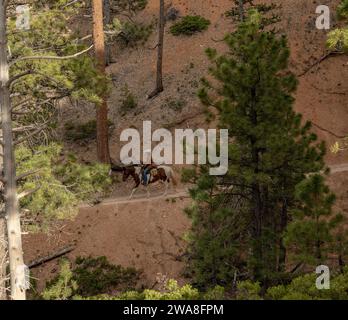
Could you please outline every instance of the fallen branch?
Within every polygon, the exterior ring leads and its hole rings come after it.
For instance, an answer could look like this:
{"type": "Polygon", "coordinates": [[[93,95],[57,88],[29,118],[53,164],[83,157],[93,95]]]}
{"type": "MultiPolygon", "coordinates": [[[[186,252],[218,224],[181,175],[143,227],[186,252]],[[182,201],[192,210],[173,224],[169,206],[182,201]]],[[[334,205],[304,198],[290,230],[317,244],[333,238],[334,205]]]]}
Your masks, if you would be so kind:
{"type": "Polygon", "coordinates": [[[333,55],[342,54],[342,52],[338,51],[331,51],[327,53],[314,63],[307,68],[306,70],[301,73],[297,75],[297,77],[301,77],[307,74],[310,70],[324,61],[333,55]]]}
{"type": "Polygon", "coordinates": [[[33,268],[60,257],[74,250],[75,248],[75,246],[73,245],[69,245],[55,252],[44,257],[39,258],[32,261],[28,264],[28,268],[33,268]]]}
{"type": "Polygon", "coordinates": [[[322,131],[326,132],[339,139],[342,139],[347,137],[347,135],[339,135],[329,130],[324,128],[313,122],[312,123],[313,125],[322,131]]]}

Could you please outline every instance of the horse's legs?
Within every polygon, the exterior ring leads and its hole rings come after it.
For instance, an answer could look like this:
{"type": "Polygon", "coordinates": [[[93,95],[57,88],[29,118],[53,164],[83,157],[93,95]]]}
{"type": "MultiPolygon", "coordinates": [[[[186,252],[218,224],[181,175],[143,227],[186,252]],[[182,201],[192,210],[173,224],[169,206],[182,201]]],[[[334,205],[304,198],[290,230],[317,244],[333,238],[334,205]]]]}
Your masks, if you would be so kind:
{"type": "Polygon", "coordinates": [[[163,195],[166,196],[168,192],[169,181],[167,180],[165,183],[164,181],[165,185],[165,190],[163,195]]]}
{"type": "Polygon", "coordinates": [[[132,198],[134,194],[137,189],[138,188],[134,188],[132,191],[130,196],[129,199],[133,199],[132,198]]]}

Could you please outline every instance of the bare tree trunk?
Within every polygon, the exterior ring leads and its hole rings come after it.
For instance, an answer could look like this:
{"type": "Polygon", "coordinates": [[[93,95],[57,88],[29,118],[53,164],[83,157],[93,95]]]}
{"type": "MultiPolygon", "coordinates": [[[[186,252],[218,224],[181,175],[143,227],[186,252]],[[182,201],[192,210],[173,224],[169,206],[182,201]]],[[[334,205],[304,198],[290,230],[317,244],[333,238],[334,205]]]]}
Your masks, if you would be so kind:
{"type": "MultiPolygon", "coordinates": [[[[104,8],[103,7],[104,19],[104,24],[106,25],[111,24],[111,9],[110,0],[103,0],[103,4],[104,8]]],[[[111,49],[109,44],[106,44],[105,49],[106,53],[105,54],[105,58],[106,66],[110,65],[111,61],[111,49]]]]}
{"type": "Polygon", "coordinates": [[[244,20],[244,0],[238,0],[239,6],[239,13],[240,21],[243,22],[244,20]]]}
{"type": "Polygon", "coordinates": [[[6,223],[4,211],[4,207],[3,209],[4,204],[0,203],[1,208],[0,215],[0,300],[6,300],[7,298],[7,291],[6,293],[7,282],[6,277],[7,279],[7,258],[8,260],[7,253],[7,249],[6,228],[6,223]]]}
{"type": "Polygon", "coordinates": [[[16,186],[16,177],[14,151],[12,125],[10,105],[9,80],[9,70],[7,58],[6,20],[6,8],[5,6],[6,0],[0,0],[0,98],[2,127],[3,159],[4,174],[5,194],[5,208],[7,223],[7,236],[8,240],[11,286],[11,299],[18,300],[25,300],[26,296],[26,286],[25,267],[23,259],[20,218],[19,209],[16,186]]]}
{"type": "MultiPolygon", "coordinates": [[[[105,43],[104,34],[103,11],[103,0],[93,0],[93,34],[95,50],[95,55],[97,63],[98,69],[101,73],[105,74],[105,43]]],[[[98,160],[103,163],[110,163],[110,158],[108,138],[108,108],[106,98],[105,96],[101,105],[96,106],[97,138],[97,152],[98,160]]]]}
{"type": "Polygon", "coordinates": [[[160,0],[159,24],[159,30],[158,51],[157,68],[156,83],[156,87],[154,91],[153,92],[149,94],[148,98],[150,99],[156,96],[164,90],[163,83],[163,58],[164,36],[165,19],[164,12],[164,0],[160,0]]]}
{"type": "MultiPolygon", "coordinates": [[[[7,294],[6,290],[7,286],[7,263],[8,259],[7,255],[7,251],[8,245],[7,247],[6,226],[5,212],[4,195],[4,184],[2,180],[1,180],[0,183],[0,300],[7,300],[7,294]]],[[[0,173],[1,179],[3,178],[3,148],[1,143],[0,145],[0,173]]],[[[2,130],[0,125],[0,136],[2,136],[2,130]]],[[[2,121],[1,112],[0,114],[0,124],[2,121]]]]}

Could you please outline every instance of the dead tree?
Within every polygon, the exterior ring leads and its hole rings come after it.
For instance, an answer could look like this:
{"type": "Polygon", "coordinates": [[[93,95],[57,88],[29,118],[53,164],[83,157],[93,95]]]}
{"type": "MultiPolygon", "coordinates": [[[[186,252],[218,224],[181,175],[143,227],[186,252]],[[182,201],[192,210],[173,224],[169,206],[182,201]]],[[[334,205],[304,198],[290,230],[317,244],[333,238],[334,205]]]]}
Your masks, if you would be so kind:
{"type": "Polygon", "coordinates": [[[164,29],[165,25],[164,4],[164,0],[160,0],[159,24],[159,29],[158,50],[157,64],[156,81],[156,88],[148,95],[148,99],[154,98],[156,96],[164,90],[163,83],[163,61],[164,39],[164,29]]]}
{"type": "Polygon", "coordinates": [[[10,83],[9,72],[9,67],[7,59],[6,13],[6,8],[7,0],[0,0],[0,102],[1,114],[3,158],[4,184],[5,212],[7,223],[7,235],[9,259],[11,286],[11,299],[20,300],[25,300],[26,296],[26,266],[24,265],[23,256],[21,234],[20,216],[16,184],[16,176],[14,152],[14,143],[13,138],[9,87],[10,83]]]}
{"type": "MultiPolygon", "coordinates": [[[[105,74],[106,70],[105,55],[105,39],[104,34],[103,11],[103,0],[93,0],[93,35],[95,51],[95,55],[98,69],[100,73],[105,74]]],[[[97,157],[100,162],[110,164],[109,140],[108,113],[108,109],[106,97],[103,97],[103,100],[101,104],[96,106],[97,139],[97,157]]]]}
{"type": "Polygon", "coordinates": [[[19,102],[15,105],[11,105],[11,85],[17,81],[28,75],[36,73],[44,77],[49,77],[34,70],[26,70],[11,77],[9,73],[9,68],[19,62],[30,60],[62,60],[75,58],[89,51],[93,46],[75,54],[62,57],[46,55],[44,56],[25,56],[9,61],[7,49],[7,33],[6,26],[7,8],[8,0],[0,0],[0,113],[1,117],[0,136],[0,144],[1,148],[0,153],[1,160],[0,164],[1,172],[0,179],[3,190],[0,190],[1,199],[0,204],[4,203],[4,215],[1,211],[0,218],[0,263],[1,289],[0,294],[4,295],[4,281],[7,277],[6,271],[7,267],[7,254],[9,262],[10,298],[16,300],[24,300],[26,297],[26,291],[29,285],[28,280],[28,269],[23,260],[22,243],[22,237],[20,219],[19,199],[32,194],[37,188],[23,192],[17,196],[17,181],[26,177],[33,173],[33,171],[16,176],[16,165],[14,153],[15,146],[24,142],[42,131],[45,127],[25,126],[13,128],[13,123],[12,116],[17,112],[16,108],[25,106],[28,99],[19,102]],[[14,133],[24,133],[24,135],[19,137],[14,137],[14,133]],[[5,243],[5,249],[2,248],[5,243]]]}

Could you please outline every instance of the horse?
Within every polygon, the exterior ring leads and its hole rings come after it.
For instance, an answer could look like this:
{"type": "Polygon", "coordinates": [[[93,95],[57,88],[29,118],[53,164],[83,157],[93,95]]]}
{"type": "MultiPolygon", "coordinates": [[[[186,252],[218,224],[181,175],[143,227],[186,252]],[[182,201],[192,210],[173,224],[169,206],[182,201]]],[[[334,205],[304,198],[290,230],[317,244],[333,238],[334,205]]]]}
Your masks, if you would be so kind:
{"type": "MultiPolygon", "coordinates": [[[[151,169],[151,175],[147,185],[145,186],[158,182],[166,184],[165,193],[164,191],[163,196],[167,195],[168,189],[170,182],[172,182],[175,188],[177,184],[175,177],[174,172],[172,168],[168,166],[161,165],[156,168],[151,169]]],[[[132,199],[133,195],[137,190],[141,183],[141,177],[142,165],[129,165],[131,166],[122,167],[121,169],[123,173],[122,181],[125,182],[131,176],[135,182],[135,186],[133,188],[129,199],[132,199]]],[[[120,167],[113,167],[112,165],[110,172],[115,171],[120,171],[120,167]]],[[[149,189],[147,187],[147,197],[151,196],[150,195],[149,189]]]]}

